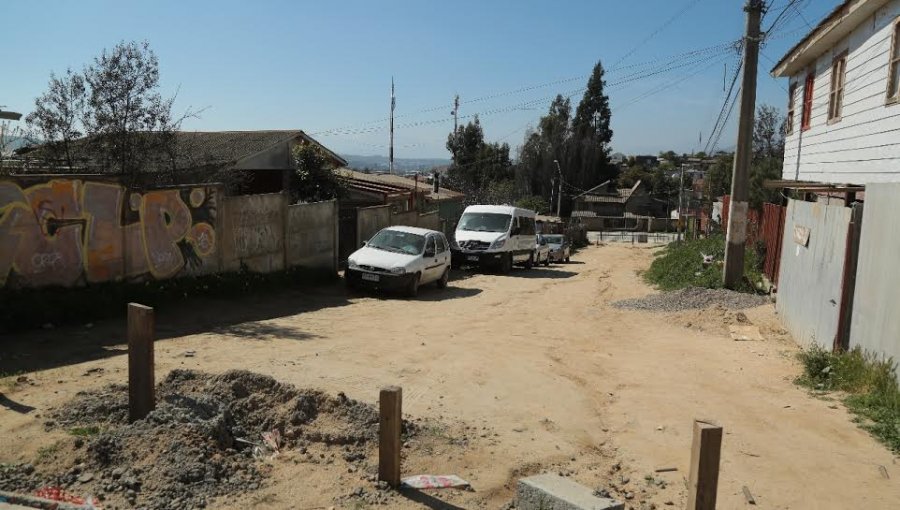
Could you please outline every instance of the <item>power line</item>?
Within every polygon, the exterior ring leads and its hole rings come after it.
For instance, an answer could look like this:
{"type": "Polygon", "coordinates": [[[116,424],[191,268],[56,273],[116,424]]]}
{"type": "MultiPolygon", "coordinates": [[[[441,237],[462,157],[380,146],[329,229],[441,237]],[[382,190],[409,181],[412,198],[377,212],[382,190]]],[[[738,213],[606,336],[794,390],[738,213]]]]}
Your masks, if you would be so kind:
{"type": "Polygon", "coordinates": [[[726,110],[728,111],[728,117],[733,107],[733,102],[729,108],[729,102],[733,100],[732,95],[743,64],[743,59],[741,59],[735,69],[731,84],[728,90],[718,116],[704,148],[704,152],[709,153],[712,148],[714,148],[714,144],[710,146],[714,138],[717,142],[721,134],[727,121],[726,110]]]}
{"type": "Polygon", "coordinates": [[[668,27],[698,3],[702,0],[691,0],[672,16],[665,21],[646,37],[633,47],[621,57],[611,66],[610,70],[614,70],[623,61],[635,53],[641,47],[654,38],[668,27]]]}

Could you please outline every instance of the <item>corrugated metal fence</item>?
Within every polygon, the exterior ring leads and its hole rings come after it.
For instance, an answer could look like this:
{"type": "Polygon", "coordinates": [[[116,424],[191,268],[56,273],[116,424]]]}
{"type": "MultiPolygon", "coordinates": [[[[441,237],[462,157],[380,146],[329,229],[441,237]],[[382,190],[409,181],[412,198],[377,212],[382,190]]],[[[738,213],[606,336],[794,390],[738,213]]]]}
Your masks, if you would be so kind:
{"type": "MultiPolygon", "coordinates": [[[[754,249],[760,241],[765,248],[764,253],[759,253],[763,258],[763,272],[772,283],[778,283],[781,256],[782,238],[784,228],[786,208],[777,204],[765,203],[762,210],[748,209],[747,245],[754,249]]],[[[723,199],[722,222],[723,230],[727,230],[730,196],[726,195],[723,199]]]]}

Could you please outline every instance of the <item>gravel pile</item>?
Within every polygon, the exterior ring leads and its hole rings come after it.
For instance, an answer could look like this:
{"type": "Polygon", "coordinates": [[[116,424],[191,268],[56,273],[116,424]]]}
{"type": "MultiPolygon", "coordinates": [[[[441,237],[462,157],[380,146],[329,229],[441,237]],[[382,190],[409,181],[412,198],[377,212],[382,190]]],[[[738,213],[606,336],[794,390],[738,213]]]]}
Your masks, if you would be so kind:
{"type": "Polygon", "coordinates": [[[689,287],[684,289],[646,296],[641,298],[630,299],[614,302],[613,306],[620,308],[661,312],[675,312],[692,309],[703,309],[714,306],[719,306],[726,309],[733,310],[751,308],[764,304],[768,301],[765,296],[743,293],[725,289],[709,289],[694,287],[689,287]]]}
{"type": "MultiPolygon", "coordinates": [[[[120,506],[159,509],[203,508],[214,498],[256,490],[265,484],[265,465],[258,461],[263,432],[278,430],[282,438],[282,448],[296,448],[312,462],[325,462],[325,453],[314,456],[306,450],[326,451],[331,447],[344,461],[362,464],[366,459],[366,444],[377,440],[379,416],[374,407],[349,399],[343,394],[333,396],[280,383],[270,377],[245,371],[230,371],[217,376],[189,370],[174,370],[157,388],[157,408],[144,419],[129,424],[127,418],[127,386],[111,385],[100,391],[82,392],[68,405],[53,412],[52,419],[44,424],[49,428],[92,430],[97,432],[71,439],[76,457],[68,464],[59,461],[0,466],[0,491],[31,492],[41,486],[58,486],[104,500],[106,509],[120,506]]],[[[403,422],[407,438],[414,433],[412,424],[403,422]]]]}

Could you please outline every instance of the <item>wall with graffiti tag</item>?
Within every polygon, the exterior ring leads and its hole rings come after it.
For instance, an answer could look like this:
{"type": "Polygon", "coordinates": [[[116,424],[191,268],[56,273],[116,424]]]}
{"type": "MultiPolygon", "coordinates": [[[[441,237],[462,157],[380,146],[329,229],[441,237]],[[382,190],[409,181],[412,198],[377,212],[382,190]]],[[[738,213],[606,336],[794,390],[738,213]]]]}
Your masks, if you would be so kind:
{"type": "Polygon", "coordinates": [[[189,274],[203,274],[217,271],[220,265],[217,226],[221,188],[203,185],[151,190],[131,190],[114,181],[90,180],[79,178],[50,178],[38,183],[33,179],[0,180],[0,288],[59,286],[75,286],[109,281],[163,279],[189,274]]]}

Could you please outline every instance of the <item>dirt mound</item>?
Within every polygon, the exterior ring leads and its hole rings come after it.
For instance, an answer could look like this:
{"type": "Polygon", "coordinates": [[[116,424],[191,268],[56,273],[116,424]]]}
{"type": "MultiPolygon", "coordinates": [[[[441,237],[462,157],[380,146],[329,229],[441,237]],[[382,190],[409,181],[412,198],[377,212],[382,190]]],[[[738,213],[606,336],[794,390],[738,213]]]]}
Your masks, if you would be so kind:
{"type": "MultiPolygon", "coordinates": [[[[45,470],[28,465],[8,466],[0,472],[0,490],[31,491],[41,485],[57,485],[133,506],[162,509],[204,507],[211,498],[255,490],[265,483],[266,465],[254,458],[267,449],[261,436],[264,432],[279,431],[283,448],[304,447],[316,443],[326,446],[340,445],[344,457],[364,456],[365,444],[377,439],[379,415],[372,406],[352,400],[341,394],[330,396],[317,390],[299,389],[264,375],[243,371],[231,371],[217,375],[188,370],[173,370],[157,388],[157,408],[144,419],[129,424],[127,420],[127,386],[113,384],[99,391],[82,392],[69,404],[54,411],[49,427],[60,427],[88,435],[85,439],[75,438],[75,448],[83,448],[70,469],[49,462],[45,470]]],[[[404,422],[404,431],[408,437],[412,432],[412,425],[404,422]]]]}

